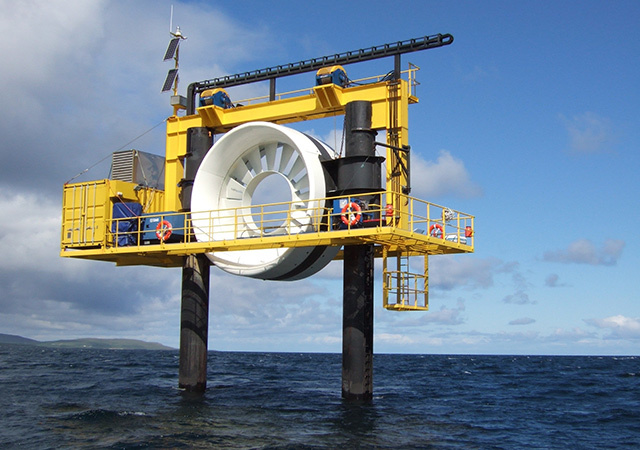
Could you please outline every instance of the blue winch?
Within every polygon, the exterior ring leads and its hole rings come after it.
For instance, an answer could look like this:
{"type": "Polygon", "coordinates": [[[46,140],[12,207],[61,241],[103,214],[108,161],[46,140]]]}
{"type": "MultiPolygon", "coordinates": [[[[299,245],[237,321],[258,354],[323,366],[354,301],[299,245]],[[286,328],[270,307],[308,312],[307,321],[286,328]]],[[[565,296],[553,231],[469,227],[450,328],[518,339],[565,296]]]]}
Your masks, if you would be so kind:
{"type": "Polygon", "coordinates": [[[229,96],[225,90],[220,88],[204,90],[200,95],[200,107],[212,105],[220,107],[226,109],[234,107],[229,96]]]}
{"type": "Polygon", "coordinates": [[[316,86],[319,86],[329,84],[333,84],[337,85],[341,87],[345,87],[348,83],[348,78],[346,72],[342,66],[336,65],[337,66],[326,67],[319,69],[316,74],[316,86]]]}

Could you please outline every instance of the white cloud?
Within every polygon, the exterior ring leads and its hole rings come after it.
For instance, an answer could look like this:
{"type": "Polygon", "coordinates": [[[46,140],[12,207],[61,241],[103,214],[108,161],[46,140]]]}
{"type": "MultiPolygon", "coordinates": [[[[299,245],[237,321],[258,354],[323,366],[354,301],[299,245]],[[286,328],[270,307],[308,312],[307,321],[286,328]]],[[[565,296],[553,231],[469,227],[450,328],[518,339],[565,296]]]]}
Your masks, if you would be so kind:
{"type": "Polygon", "coordinates": [[[585,239],[581,239],[570,243],[567,249],[550,251],[545,252],[543,258],[545,261],[566,263],[571,263],[612,266],[616,265],[620,257],[625,246],[625,242],[621,240],[611,239],[607,239],[599,249],[589,240],[585,239]]]}
{"type": "Polygon", "coordinates": [[[599,152],[607,148],[614,140],[611,121],[592,112],[586,112],[569,119],[561,115],[560,118],[564,123],[569,136],[571,150],[576,153],[591,154],[599,152]]]}
{"type": "Polygon", "coordinates": [[[577,327],[568,330],[563,328],[557,328],[550,334],[544,337],[545,340],[564,344],[576,342],[589,343],[594,342],[598,340],[597,334],[585,330],[577,327]]]}
{"type": "Polygon", "coordinates": [[[471,177],[462,161],[451,155],[451,153],[445,150],[441,150],[436,162],[424,160],[418,153],[411,153],[412,195],[421,198],[429,198],[450,195],[468,198],[482,195],[482,191],[481,187],[471,180],[471,177]]]}
{"type": "Polygon", "coordinates": [[[0,208],[10,220],[5,221],[0,238],[0,310],[0,331],[41,339],[114,336],[158,340],[175,345],[178,326],[180,287],[180,270],[133,267],[119,268],[109,263],[60,258],[60,205],[51,203],[48,199],[29,193],[14,195],[0,187],[0,208]],[[167,328],[167,323],[174,323],[174,327],[167,328]]]}
{"type": "Polygon", "coordinates": [[[531,300],[527,291],[531,286],[523,274],[519,270],[519,263],[509,263],[505,265],[505,272],[511,272],[512,276],[512,280],[516,291],[512,294],[508,295],[503,298],[504,303],[523,305],[528,304],[537,304],[535,300],[531,300]]]}
{"type": "Polygon", "coordinates": [[[450,325],[458,325],[464,323],[464,320],[462,314],[465,310],[465,303],[463,300],[459,300],[456,307],[452,308],[448,308],[444,305],[438,310],[424,316],[423,323],[434,323],[450,325]]]}
{"type": "MultiPolygon", "coordinates": [[[[625,342],[620,338],[612,336],[600,337],[598,333],[575,327],[570,329],[558,328],[545,335],[532,327],[527,327],[526,331],[508,332],[503,331],[451,330],[433,332],[429,327],[415,327],[403,334],[397,330],[386,332],[387,339],[378,339],[378,333],[376,336],[377,348],[383,347],[384,351],[406,352],[413,353],[437,352],[443,349],[448,353],[483,354],[526,354],[530,355],[541,354],[588,354],[637,354],[637,346],[634,346],[634,336],[625,342]],[[399,344],[394,345],[394,337],[399,344]]],[[[529,318],[522,318],[511,321],[510,325],[529,325],[537,322],[529,318]]]]}
{"type": "Polygon", "coordinates": [[[34,194],[14,194],[7,190],[0,188],[0,210],[3,211],[3,216],[12,219],[4,221],[0,238],[0,252],[3,256],[0,260],[0,268],[4,270],[10,268],[27,270],[37,264],[47,271],[58,271],[60,267],[57,258],[60,242],[61,216],[61,207],[41,198],[34,194]]]}
{"type": "MultiPolygon", "coordinates": [[[[3,2],[0,26],[5,32],[0,48],[3,58],[3,88],[0,92],[0,102],[11,107],[0,110],[0,184],[17,190],[37,192],[47,196],[66,180],[160,123],[171,114],[168,93],[159,93],[167,71],[173,65],[161,59],[169,40],[168,21],[170,3],[147,0],[132,2],[94,1],[52,1],[33,0],[22,2],[3,2]]],[[[233,72],[236,65],[271,47],[276,38],[262,27],[239,23],[207,5],[185,3],[176,9],[176,16],[189,17],[189,24],[182,23],[182,29],[189,38],[180,45],[180,93],[186,93],[187,81],[202,80],[233,72]]],[[[128,147],[159,154],[164,153],[164,127],[160,127],[135,142],[128,147]]],[[[94,173],[94,179],[107,176],[94,173]]]]}
{"type": "Polygon", "coordinates": [[[395,345],[399,345],[416,344],[417,340],[414,338],[405,334],[391,333],[375,333],[374,340],[377,342],[385,344],[386,343],[390,343],[395,345]]]}
{"type": "Polygon", "coordinates": [[[92,50],[105,36],[104,24],[101,19],[104,15],[105,1],[56,1],[33,0],[20,2],[4,1],[0,4],[3,13],[0,19],[0,26],[3,31],[2,48],[4,65],[3,80],[5,87],[1,95],[16,94],[20,92],[20,101],[13,101],[12,112],[23,111],[25,97],[32,100],[35,93],[42,94],[39,90],[48,84],[51,93],[69,87],[63,80],[52,78],[55,73],[72,74],[79,63],[82,69],[93,60],[92,50]],[[13,70],[6,70],[8,66],[13,70]]]}
{"type": "Polygon", "coordinates": [[[463,314],[466,308],[464,300],[459,299],[455,307],[447,307],[446,305],[442,305],[439,310],[430,310],[429,312],[414,316],[410,316],[406,318],[403,317],[393,323],[395,327],[420,327],[428,324],[451,325],[459,325],[464,323],[464,319],[463,314]]]}
{"type": "Polygon", "coordinates": [[[620,339],[640,339],[640,318],[632,318],[621,315],[617,315],[601,319],[585,319],[586,323],[598,328],[610,330],[609,338],[620,339]]]}
{"type": "Polygon", "coordinates": [[[434,258],[429,258],[429,266],[430,286],[437,289],[448,290],[464,286],[472,288],[487,288],[493,285],[493,274],[499,270],[502,264],[499,260],[491,258],[484,259],[470,256],[459,257],[450,255],[440,255],[434,258]]]}
{"type": "MultiPolygon", "coordinates": [[[[180,270],[142,267],[117,268],[114,264],[59,258],[62,183],[105,157],[105,163],[86,174],[91,180],[106,177],[111,153],[126,144],[144,151],[164,154],[164,127],[160,126],[131,144],[126,143],[160,123],[171,113],[168,94],[159,92],[170,63],[161,61],[170,37],[168,31],[169,1],[141,0],[136,2],[92,1],[55,1],[33,0],[18,2],[1,1],[0,26],[6,34],[0,43],[3,60],[3,88],[0,92],[0,102],[11,107],[0,109],[0,209],[6,218],[0,237],[0,330],[46,340],[62,334],[66,337],[114,335],[158,340],[176,346],[179,332],[180,270]]],[[[183,3],[176,9],[175,21],[189,38],[181,47],[181,80],[195,81],[233,72],[234,66],[273,46],[276,38],[263,27],[237,22],[206,4],[183,3]]],[[[286,325],[287,315],[275,310],[275,322],[286,325]]],[[[244,314],[262,314],[254,305],[247,305],[244,314]]],[[[303,301],[297,314],[309,314],[310,305],[303,301]]],[[[297,294],[313,297],[312,287],[297,294]]],[[[282,295],[296,298],[292,290],[282,295]]],[[[184,81],[179,90],[187,91],[184,81]]]]}

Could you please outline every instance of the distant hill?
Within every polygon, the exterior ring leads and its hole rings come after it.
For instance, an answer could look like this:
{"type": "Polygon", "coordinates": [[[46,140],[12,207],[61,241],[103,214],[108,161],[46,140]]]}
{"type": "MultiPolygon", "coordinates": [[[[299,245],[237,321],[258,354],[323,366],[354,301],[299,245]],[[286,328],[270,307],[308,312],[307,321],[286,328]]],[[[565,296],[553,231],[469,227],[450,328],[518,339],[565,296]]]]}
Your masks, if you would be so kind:
{"type": "Polygon", "coordinates": [[[136,349],[159,350],[170,350],[173,348],[154,342],[147,342],[139,340],[129,339],[109,339],[86,338],[82,339],[50,341],[40,343],[40,345],[49,347],[72,348],[85,348],[108,349],[136,349]]]}
{"type": "Polygon", "coordinates": [[[37,345],[41,342],[35,340],[15,335],[1,334],[0,332],[0,344],[18,344],[33,345],[37,345]]]}
{"type": "Polygon", "coordinates": [[[14,335],[0,334],[0,344],[9,344],[32,345],[61,348],[83,348],[106,349],[133,349],[156,350],[174,350],[171,348],[155,342],[147,342],[139,340],[129,339],[109,339],[89,338],[68,340],[46,341],[39,341],[14,335]]]}

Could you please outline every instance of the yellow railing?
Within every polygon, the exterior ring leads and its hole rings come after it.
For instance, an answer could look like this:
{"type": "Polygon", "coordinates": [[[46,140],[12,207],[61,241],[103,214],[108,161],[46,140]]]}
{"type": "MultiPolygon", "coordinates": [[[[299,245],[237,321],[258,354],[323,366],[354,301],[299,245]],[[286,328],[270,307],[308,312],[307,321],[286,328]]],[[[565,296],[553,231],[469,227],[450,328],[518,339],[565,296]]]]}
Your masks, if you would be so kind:
{"type": "MultiPolygon", "coordinates": [[[[301,95],[309,95],[313,93],[313,88],[305,88],[292,91],[283,92],[275,95],[275,100],[280,100],[301,95]]],[[[270,95],[266,95],[264,96],[254,97],[240,100],[235,103],[238,106],[247,106],[259,103],[270,101],[270,95]]]]}
{"type": "Polygon", "coordinates": [[[384,278],[383,305],[386,309],[397,310],[428,310],[428,304],[427,297],[428,289],[427,278],[422,274],[413,273],[399,270],[393,271],[383,271],[384,278]]]}
{"type": "Polygon", "coordinates": [[[413,63],[409,63],[409,70],[407,70],[410,90],[410,96],[417,99],[417,86],[421,84],[417,81],[416,72],[421,68],[413,63]]]}
{"type": "MultiPolygon", "coordinates": [[[[409,81],[409,85],[411,86],[411,96],[415,96],[415,87],[420,84],[417,80],[416,73],[421,68],[409,62],[409,69],[401,72],[402,75],[406,75],[409,81]]],[[[275,94],[275,100],[281,100],[302,95],[308,95],[314,92],[313,88],[306,88],[275,94]]],[[[237,101],[235,104],[239,106],[246,106],[270,101],[270,96],[266,95],[264,96],[254,97],[237,101]]],[[[377,83],[382,81],[388,77],[388,73],[383,75],[379,75],[357,79],[350,82],[353,85],[372,83],[377,83]]]]}
{"type": "Polygon", "coordinates": [[[382,272],[383,280],[383,305],[386,309],[400,311],[428,310],[428,287],[429,283],[428,268],[428,259],[427,254],[423,256],[424,265],[422,273],[411,272],[410,259],[408,255],[399,253],[393,258],[388,258],[388,250],[383,246],[382,259],[383,268],[382,272]],[[389,262],[395,261],[395,267],[389,267],[389,262]]]}
{"type": "Polygon", "coordinates": [[[179,243],[227,241],[298,236],[311,233],[351,232],[355,230],[371,228],[382,231],[388,228],[426,237],[431,240],[459,244],[473,248],[474,216],[401,194],[392,196],[408,207],[398,210],[391,205],[381,203],[385,197],[383,192],[361,194],[236,207],[207,211],[196,211],[189,213],[161,213],[131,218],[112,219],[108,221],[106,245],[110,247],[142,246],[154,243],[172,244],[179,243]],[[380,201],[360,205],[358,199],[377,197],[380,201]],[[130,230],[124,230],[123,224],[133,224],[130,230]]]}

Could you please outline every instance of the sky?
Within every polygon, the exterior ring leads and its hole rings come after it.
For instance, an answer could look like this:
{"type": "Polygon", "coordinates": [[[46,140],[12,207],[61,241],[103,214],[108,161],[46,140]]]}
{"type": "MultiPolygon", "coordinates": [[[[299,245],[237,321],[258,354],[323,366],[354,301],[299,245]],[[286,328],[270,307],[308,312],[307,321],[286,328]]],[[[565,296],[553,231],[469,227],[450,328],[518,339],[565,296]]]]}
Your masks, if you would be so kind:
{"type": "MultiPolygon", "coordinates": [[[[62,184],[90,168],[79,180],[107,178],[111,152],[132,148],[164,156],[164,120],[172,113],[168,94],[159,92],[171,63],[161,61],[169,39],[170,11],[187,39],[180,46],[180,93],[184,95],[190,82],[438,33],[453,34],[453,45],[402,56],[403,69],[410,62],[419,66],[418,103],[409,108],[409,140],[412,147],[413,196],[476,216],[475,253],[430,257],[430,312],[395,312],[382,309],[381,266],[376,262],[374,353],[540,354],[640,355],[640,244],[634,229],[640,224],[639,183],[640,103],[640,5],[635,1],[405,1],[400,8],[381,1],[323,2],[321,8],[301,1],[212,1],[111,0],[1,1],[0,135],[0,332],[44,340],[90,337],[142,339],[179,347],[181,269],[129,267],[59,257],[62,184]]],[[[209,349],[235,351],[341,352],[342,320],[342,262],[336,261],[314,276],[296,282],[270,282],[231,276],[214,267],[211,271],[209,349]]],[[[336,146],[342,126],[341,120],[326,119],[294,125],[336,146]]],[[[388,73],[393,67],[392,58],[345,67],[351,79],[388,73]]],[[[312,87],[313,73],[278,80],[278,91],[312,87]]],[[[265,83],[228,90],[233,100],[269,94],[265,83]]]]}

